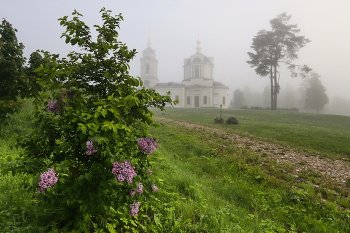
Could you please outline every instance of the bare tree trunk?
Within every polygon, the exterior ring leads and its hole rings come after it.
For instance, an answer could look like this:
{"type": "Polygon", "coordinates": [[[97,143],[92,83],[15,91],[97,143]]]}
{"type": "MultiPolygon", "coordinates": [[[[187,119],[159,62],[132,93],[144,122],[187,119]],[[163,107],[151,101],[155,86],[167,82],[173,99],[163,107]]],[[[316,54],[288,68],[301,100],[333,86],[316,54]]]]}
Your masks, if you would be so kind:
{"type": "Polygon", "coordinates": [[[279,85],[277,79],[277,65],[274,65],[273,68],[274,68],[273,79],[274,83],[273,98],[273,106],[272,110],[277,110],[277,95],[279,91],[279,85]]]}
{"type": "Polygon", "coordinates": [[[274,90],[273,77],[273,73],[272,69],[273,67],[271,64],[270,69],[270,75],[271,91],[271,110],[273,110],[274,102],[274,90]]]}

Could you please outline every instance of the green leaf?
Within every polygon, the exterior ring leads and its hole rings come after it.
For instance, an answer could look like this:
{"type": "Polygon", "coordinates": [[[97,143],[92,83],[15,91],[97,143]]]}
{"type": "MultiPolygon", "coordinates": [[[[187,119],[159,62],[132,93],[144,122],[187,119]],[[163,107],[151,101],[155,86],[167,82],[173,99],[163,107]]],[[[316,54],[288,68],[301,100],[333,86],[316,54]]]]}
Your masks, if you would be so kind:
{"type": "Polygon", "coordinates": [[[107,110],[105,109],[104,108],[101,112],[101,113],[103,116],[104,118],[107,114],[107,110]]]}

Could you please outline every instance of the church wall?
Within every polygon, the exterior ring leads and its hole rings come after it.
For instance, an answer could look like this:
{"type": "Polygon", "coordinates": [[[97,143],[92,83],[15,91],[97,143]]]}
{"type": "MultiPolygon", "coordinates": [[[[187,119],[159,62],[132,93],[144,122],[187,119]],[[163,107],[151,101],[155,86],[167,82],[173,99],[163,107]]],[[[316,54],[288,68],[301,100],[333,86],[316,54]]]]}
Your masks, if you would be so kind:
{"type": "Polygon", "coordinates": [[[172,87],[166,86],[164,87],[156,87],[153,89],[157,90],[155,91],[162,95],[167,95],[167,92],[171,91],[170,92],[170,96],[173,101],[177,99],[180,102],[176,105],[173,105],[173,107],[185,107],[185,89],[182,87],[172,87]]]}
{"type": "Polygon", "coordinates": [[[221,104],[223,109],[227,109],[229,105],[228,96],[228,92],[226,88],[214,88],[213,91],[213,101],[212,106],[215,107],[220,108],[220,106],[221,104]]]}
{"type": "Polygon", "coordinates": [[[184,79],[190,79],[191,72],[191,68],[190,65],[185,64],[184,67],[184,79]]]}
{"type": "Polygon", "coordinates": [[[204,67],[204,78],[212,79],[211,65],[210,64],[206,64],[204,67]]]}

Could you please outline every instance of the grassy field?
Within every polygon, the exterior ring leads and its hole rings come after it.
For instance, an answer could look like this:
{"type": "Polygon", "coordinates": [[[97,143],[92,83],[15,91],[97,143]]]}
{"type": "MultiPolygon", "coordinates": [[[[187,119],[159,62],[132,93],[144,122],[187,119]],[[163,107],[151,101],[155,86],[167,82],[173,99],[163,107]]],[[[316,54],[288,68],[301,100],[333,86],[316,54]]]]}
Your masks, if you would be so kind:
{"type": "Polygon", "coordinates": [[[284,145],[292,146],[303,150],[307,150],[311,153],[319,153],[328,157],[339,158],[345,158],[350,159],[350,148],[349,144],[350,138],[350,117],[344,116],[315,114],[290,111],[251,110],[222,110],[222,117],[226,119],[231,116],[236,117],[239,121],[239,125],[215,124],[213,119],[221,114],[219,109],[184,109],[168,108],[166,112],[155,111],[155,115],[159,117],[163,117],[213,126],[235,133],[245,136],[249,136],[284,145]]]}
{"type": "MultiPolygon", "coordinates": [[[[333,188],[321,183],[315,185],[312,178],[322,179],[315,173],[305,173],[304,182],[288,173],[290,166],[278,164],[267,157],[260,157],[244,149],[227,144],[221,138],[207,132],[178,127],[170,122],[164,121],[159,129],[152,129],[151,133],[159,139],[159,147],[152,157],[153,171],[160,191],[153,197],[142,204],[140,213],[136,218],[142,225],[138,232],[236,232],[263,233],[282,232],[295,233],[308,232],[321,233],[350,232],[350,199],[347,191],[333,188]]],[[[156,111],[155,116],[188,121],[216,127],[250,137],[254,137],[320,153],[333,157],[344,157],[350,154],[347,145],[350,117],[318,115],[285,111],[235,110],[223,110],[222,114],[225,119],[230,116],[238,117],[239,125],[214,124],[214,117],[221,115],[218,109],[172,109],[162,113],[156,111]]],[[[0,140],[0,232],[62,232],[55,228],[55,218],[43,223],[45,214],[49,210],[32,200],[32,194],[26,188],[26,174],[3,173],[4,169],[8,168],[8,163],[19,154],[21,148],[15,148],[16,136],[28,134],[31,128],[31,107],[29,102],[22,112],[11,119],[9,125],[1,127],[0,140]]],[[[124,218],[124,222],[132,221],[124,218]]],[[[132,232],[126,228],[124,232],[132,232]]]]}
{"type": "MultiPolygon", "coordinates": [[[[185,205],[180,211],[182,218],[191,220],[184,229],[198,228],[198,232],[315,232],[349,232],[348,206],[349,200],[346,193],[336,193],[321,185],[318,189],[311,182],[301,183],[292,175],[284,173],[289,168],[278,164],[267,158],[261,158],[241,148],[236,148],[228,145],[218,153],[220,138],[214,138],[209,134],[185,128],[179,128],[167,121],[159,130],[153,132],[159,136],[161,148],[160,155],[164,158],[156,170],[164,181],[165,187],[170,187],[186,201],[190,206],[185,205]],[[260,167],[261,162],[266,162],[270,167],[260,167]],[[208,140],[213,141],[209,145],[208,140]]],[[[183,231],[187,232],[197,232],[195,231],[183,231]]]]}

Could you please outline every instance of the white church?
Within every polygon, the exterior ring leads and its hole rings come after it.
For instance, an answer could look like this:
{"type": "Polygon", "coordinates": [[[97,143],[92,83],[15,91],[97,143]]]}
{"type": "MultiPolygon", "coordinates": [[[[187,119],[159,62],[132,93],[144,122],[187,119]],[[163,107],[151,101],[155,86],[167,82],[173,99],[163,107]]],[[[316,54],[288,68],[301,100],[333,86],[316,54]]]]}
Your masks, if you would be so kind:
{"type": "Polygon", "coordinates": [[[154,89],[162,95],[166,95],[166,93],[170,91],[170,96],[173,100],[177,100],[180,102],[173,107],[188,108],[207,108],[212,107],[221,108],[228,108],[229,104],[228,99],[228,87],[221,83],[213,80],[213,70],[214,66],[212,57],[207,57],[201,53],[200,40],[197,40],[197,52],[189,58],[184,59],[184,77],[181,83],[174,82],[164,83],[160,83],[157,74],[157,69],[158,61],[156,58],[155,50],[151,48],[151,44],[149,39],[148,46],[143,52],[141,60],[141,78],[145,87],[154,89]]]}

